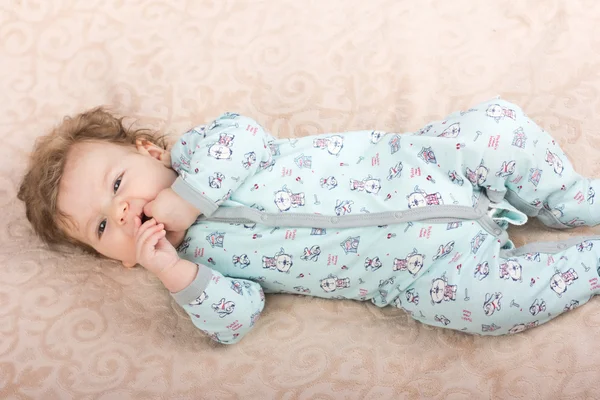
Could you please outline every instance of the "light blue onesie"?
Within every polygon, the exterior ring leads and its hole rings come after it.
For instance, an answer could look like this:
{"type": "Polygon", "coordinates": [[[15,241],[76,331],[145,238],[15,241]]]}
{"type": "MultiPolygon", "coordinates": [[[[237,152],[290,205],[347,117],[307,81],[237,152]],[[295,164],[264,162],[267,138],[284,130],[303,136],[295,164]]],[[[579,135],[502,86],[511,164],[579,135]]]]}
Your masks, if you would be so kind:
{"type": "Polygon", "coordinates": [[[279,140],[269,135],[255,120],[228,112],[207,126],[200,126],[184,134],[172,150],[172,167],[180,174],[172,189],[203,212],[177,250],[181,257],[201,265],[193,284],[173,296],[199,328],[221,343],[235,343],[250,331],[264,307],[264,293],[292,293],[339,299],[370,300],[378,306],[396,305],[423,323],[479,334],[518,333],[585,303],[600,290],[599,269],[600,237],[579,238],[556,243],[537,243],[515,249],[506,232],[507,224],[524,224],[529,216],[537,216],[544,224],[558,229],[600,223],[600,207],[593,197],[600,181],[578,176],[555,141],[513,104],[495,99],[431,124],[413,134],[360,131],[279,140]]]}

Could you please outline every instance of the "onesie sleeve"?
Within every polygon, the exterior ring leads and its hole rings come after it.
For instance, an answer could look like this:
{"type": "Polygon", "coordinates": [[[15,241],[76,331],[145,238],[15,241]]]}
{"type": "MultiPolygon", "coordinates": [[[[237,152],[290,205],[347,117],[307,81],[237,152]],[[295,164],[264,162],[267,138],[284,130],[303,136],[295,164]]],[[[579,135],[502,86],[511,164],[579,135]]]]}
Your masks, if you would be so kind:
{"type": "Polygon", "coordinates": [[[199,266],[198,273],[195,279],[188,287],[172,295],[176,301],[189,315],[194,325],[215,341],[225,344],[233,344],[239,342],[252,328],[263,310],[265,297],[262,288],[258,283],[242,279],[236,279],[228,278],[216,271],[204,266],[199,266]]]}
{"type": "Polygon", "coordinates": [[[184,199],[192,204],[208,217],[250,176],[260,168],[266,169],[274,163],[269,144],[276,139],[264,131],[260,124],[250,118],[231,113],[225,113],[207,126],[199,126],[185,133],[171,150],[172,167],[179,175],[171,188],[184,199]]]}

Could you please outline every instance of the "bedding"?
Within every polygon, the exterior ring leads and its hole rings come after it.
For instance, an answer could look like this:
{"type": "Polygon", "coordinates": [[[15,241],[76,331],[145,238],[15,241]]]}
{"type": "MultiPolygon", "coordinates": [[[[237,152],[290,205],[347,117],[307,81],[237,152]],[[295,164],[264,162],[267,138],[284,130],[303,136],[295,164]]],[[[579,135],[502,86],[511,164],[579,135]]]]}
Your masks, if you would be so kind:
{"type": "MultiPolygon", "coordinates": [[[[215,344],[197,330],[158,281],[140,267],[129,271],[108,260],[94,259],[79,252],[51,252],[32,232],[16,194],[33,141],[68,115],[103,103],[132,123],[176,136],[229,110],[253,117],[276,136],[293,138],[328,132],[368,129],[401,132],[418,130],[424,123],[498,95],[521,106],[529,116],[553,135],[579,172],[600,178],[600,42],[598,32],[600,4],[590,0],[505,1],[487,2],[426,0],[230,1],[147,1],[7,0],[0,2],[0,204],[4,213],[0,223],[0,398],[13,399],[380,399],[459,398],[588,399],[597,396],[595,379],[600,375],[600,299],[540,327],[512,337],[480,337],[422,325],[395,307],[379,308],[371,304],[287,295],[268,295],[264,313],[251,334],[232,347],[215,344]]],[[[565,232],[551,231],[535,221],[508,230],[516,245],[600,233],[600,228],[579,228],[565,232]]]]}

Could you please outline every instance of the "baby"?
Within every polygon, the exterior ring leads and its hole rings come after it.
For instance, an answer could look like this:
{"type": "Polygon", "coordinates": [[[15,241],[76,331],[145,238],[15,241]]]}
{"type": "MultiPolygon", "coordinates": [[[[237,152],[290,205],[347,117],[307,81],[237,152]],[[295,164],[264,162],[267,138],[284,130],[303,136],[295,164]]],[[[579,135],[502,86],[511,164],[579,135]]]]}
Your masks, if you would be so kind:
{"type": "Polygon", "coordinates": [[[513,104],[496,99],[430,124],[413,134],[360,131],[285,139],[272,138],[255,120],[228,112],[207,125],[197,127],[184,134],[168,152],[162,138],[155,138],[147,132],[127,130],[118,119],[99,108],[66,120],[51,133],[38,141],[19,193],[27,208],[27,216],[39,236],[48,244],[73,244],[101,256],[121,261],[126,268],[139,264],[156,275],[190,316],[195,326],[220,343],[236,343],[253,328],[264,307],[264,292],[301,294],[338,299],[369,300],[379,307],[398,306],[423,323],[478,334],[513,334],[543,323],[586,302],[600,290],[600,236],[514,247],[506,232],[508,224],[524,224],[529,216],[536,216],[547,226],[560,229],[600,223],[600,208],[594,197],[600,181],[578,176],[555,141],[513,104]]]}

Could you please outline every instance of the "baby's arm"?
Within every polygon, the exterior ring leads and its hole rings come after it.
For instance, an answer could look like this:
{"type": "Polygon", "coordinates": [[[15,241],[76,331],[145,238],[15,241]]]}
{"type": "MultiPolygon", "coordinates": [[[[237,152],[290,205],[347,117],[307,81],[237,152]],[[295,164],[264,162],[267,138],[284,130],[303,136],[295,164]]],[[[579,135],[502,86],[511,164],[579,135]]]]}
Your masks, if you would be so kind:
{"type": "Polygon", "coordinates": [[[178,172],[179,176],[171,188],[176,193],[205,215],[210,216],[244,181],[248,177],[254,174],[260,168],[267,168],[272,162],[272,155],[268,143],[274,140],[255,120],[235,114],[226,113],[220,117],[207,127],[200,126],[184,134],[174,146],[171,152],[172,167],[178,172]]]}
{"type": "MultiPolygon", "coordinates": [[[[217,342],[227,344],[234,344],[241,340],[243,336],[249,332],[258,318],[264,307],[264,296],[261,286],[254,282],[240,279],[229,278],[203,265],[198,265],[197,274],[191,283],[186,287],[172,295],[179,305],[189,314],[194,325],[217,342]]],[[[179,271],[173,271],[176,280],[179,271]]],[[[186,260],[181,260],[191,264],[195,267],[196,265],[186,260]]]]}
{"type": "Polygon", "coordinates": [[[228,278],[204,265],[199,265],[180,258],[174,248],[165,238],[166,232],[163,225],[152,219],[143,224],[136,216],[136,261],[158,277],[176,300],[190,316],[194,325],[209,335],[212,339],[222,343],[232,344],[238,342],[251,329],[264,307],[264,295],[261,287],[256,282],[228,278]]]}

